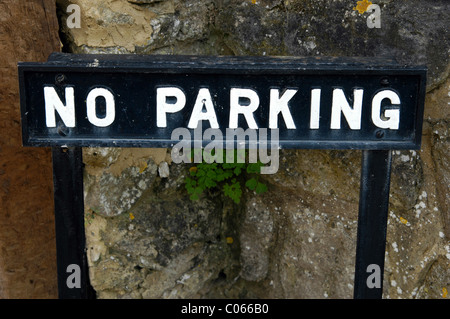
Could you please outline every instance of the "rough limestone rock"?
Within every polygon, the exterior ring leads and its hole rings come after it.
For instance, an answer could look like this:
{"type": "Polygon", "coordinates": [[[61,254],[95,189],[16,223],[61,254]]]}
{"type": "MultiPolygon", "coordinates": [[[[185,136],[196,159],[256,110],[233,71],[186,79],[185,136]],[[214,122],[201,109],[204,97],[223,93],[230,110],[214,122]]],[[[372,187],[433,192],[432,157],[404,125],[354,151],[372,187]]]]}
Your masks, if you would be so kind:
{"type": "Polygon", "coordinates": [[[449,73],[448,60],[448,50],[449,46],[448,27],[450,4],[446,1],[381,1],[373,2],[380,6],[381,16],[381,28],[367,28],[368,12],[360,13],[354,9],[358,1],[346,0],[329,1],[319,0],[287,1],[275,0],[248,1],[231,0],[229,1],[217,1],[219,11],[216,17],[216,27],[224,33],[225,42],[237,55],[313,55],[336,56],[390,56],[405,64],[427,64],[429,69],[429,86],[433,87],[447,78],[449,73]]]}
{"type": "Polygon", "coordinates": [[[169,180],[156,177],[156,172],[152,171],[155,178],[151,188],[130,207],[125,202],[123,208],[127,212],[110,217],[90,210],[86,213],[87,243],[91,283],[95,287],[100,298],[189,298],[200,297],[204,289],[205,293],[229,264],[230,249],[225,239],[229,220],[223,216],[222,204],[205,198],[197,202],[191,202],[181,188],[181,180],[187,172],[185,167],[175,166],[169,180]]]}
{"type": "MultiPolygon", "coordinates": [[[[91,282],[99,298],[352,298],[353,292],[354,264],[358,210],[361,151],[279,150],[280,166],[277,174],[261,176],[269,190],[261,196],[245,190],[240,205],[234,204],[219,191],[202,196],[199,201],[190,201],[183,182],[190,165],[172,163],[164,150],[105,150],[85,150],[86,229],[91,282]]],[[[422,150],[394,151],[393,156],[383,298],[443,298],[449,288],[450,250],[449,185],[449,49],[448,27],[450,3],[444,0],[376,1],[380,8],[381,28],[368,28],[369,12],[357,11],[357,1],[347,0],[199,0],[129,1],[125,0],[71,1],[81,7],[81,29],[68,29],[65,23],[67,1],[58,0],[62,40],[66,51],[80,53],[200,54],[221,55],[277,55],[395,57],[401,64],[429,66],[422,150]]]]}

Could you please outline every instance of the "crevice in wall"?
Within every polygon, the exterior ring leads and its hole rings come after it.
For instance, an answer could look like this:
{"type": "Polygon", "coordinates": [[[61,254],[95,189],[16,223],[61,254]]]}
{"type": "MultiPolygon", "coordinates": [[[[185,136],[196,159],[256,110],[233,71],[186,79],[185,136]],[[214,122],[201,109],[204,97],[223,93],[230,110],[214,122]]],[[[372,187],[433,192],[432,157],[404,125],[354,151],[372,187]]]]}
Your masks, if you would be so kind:
{"type": "Polygon", "coordinates": [[[70,3],[69,1],[65,0],[56,0],[56,15],[58,20],[59,28],[58,32],[61,44],[62,44],[61,52],[68,53],[73,53],[72,44],[75,42],[71,34],[68,30],[67,25],[67,15],[66,11],[67,7],[70,3]]]}

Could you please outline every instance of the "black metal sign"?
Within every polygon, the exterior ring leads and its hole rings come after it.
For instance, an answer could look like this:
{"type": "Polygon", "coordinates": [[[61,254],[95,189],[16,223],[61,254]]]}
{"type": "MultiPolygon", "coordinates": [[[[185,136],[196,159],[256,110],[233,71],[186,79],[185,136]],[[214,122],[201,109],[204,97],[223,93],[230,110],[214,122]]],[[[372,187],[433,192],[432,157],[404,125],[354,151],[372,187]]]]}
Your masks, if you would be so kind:
{"type": "MultiPolygon", "coordinates": [[[[425,69],[420,67],[403,68],[389,61],[373,59],[297,58],[198,57],[115,55],[73,55],[55,54],[47,63],[19,63],[24,146],[111,146],[134,147],[166,147],[174,145],[173,131],[177,128],[195,129],[201,123],[204,131],[209,128],[218,129],[225,133],[227,129],[279,129],[279,145],[284,148],[343,149],[419,149],[420,145],[425,87],[425,69]]],[[[202,138],[205,145],[209,138],[202,138]]]]}
{"type": "MultiPolygon", "coordinates": [[[[179,141],[179,135],[173,133],[180,129],[193,137],[192,141],[203,144],[225,141],[226,134],[217,140],[217,132],[253,131],[276,130],[280,147],[290,148],[339,149],[362,149],[362,156],[354,292],[354,298],[381,298],[383,278],[391,167],[391,149],[420,149],[425,91],[426,67],[404,67],[386,59],[368,58],[304,58],[160,56],[116,55],[76,55],[55,53],[44,63],[19,63],[23,141],[24,146],[52,146],[59,294],[60,298],[92,298],[94,294],[89,282],[85,246],[84,228],[82,146],[146,147],[170,147],[179,141]],[[68,274],[74,269],[79,271],[80,280],[74,284],[68,280],[77,274],[68,274]],[[214,140],[206,133],[210,129],[217,131],[214,140]]],[[[260,146],[264,142],[260,139],[253,142],[260,146]]]]}

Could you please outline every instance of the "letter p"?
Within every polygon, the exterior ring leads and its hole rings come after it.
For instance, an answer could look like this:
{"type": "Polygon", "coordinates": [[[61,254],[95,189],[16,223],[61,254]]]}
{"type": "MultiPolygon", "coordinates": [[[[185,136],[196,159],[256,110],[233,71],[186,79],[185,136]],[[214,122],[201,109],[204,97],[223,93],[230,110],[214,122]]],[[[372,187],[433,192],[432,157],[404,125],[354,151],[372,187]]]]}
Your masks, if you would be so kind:
{"type": "Polygon", "coordinates": [[[161,87],[156,89],[156,97],[157,123],[157,127],[167,127],[166,113],[175,113],[179,111],[184,108],[186,101],[186,97],[184,93],[180,88],[174,87],[161,87]]]}

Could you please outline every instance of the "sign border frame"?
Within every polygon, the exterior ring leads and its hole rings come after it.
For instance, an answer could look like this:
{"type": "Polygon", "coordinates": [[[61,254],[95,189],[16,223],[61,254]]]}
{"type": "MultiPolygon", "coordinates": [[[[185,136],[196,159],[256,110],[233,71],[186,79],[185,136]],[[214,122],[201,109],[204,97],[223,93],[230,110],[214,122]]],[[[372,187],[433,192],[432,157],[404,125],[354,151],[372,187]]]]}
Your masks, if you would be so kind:
{"type": "Polygon", "coordinates": [[[106,54],[79,54],[53,53],[47,62],[18,62],[23,146],[30,146],[43,147],[47,146],[90,147],[170,147],[176,144],[178,140],[160,139],[121,139],[100,137],[96,138],[68,138],[60,137],[56,140],[47,138],[32,138],[27,129],[27,106],[25,82],[25,73],[30,72],[52,72],[61,74],[73,72],[98,72],[107,73],[111,72],[136,73],[145,72],[149,73],[192,74],[230,74],[273,75],[277,74],[288,75],[319,75],[334,74],[351,76],[358,72],[362,72],[383,78],[389,73],[396,75],[413,75],[419,77],[419,85],[417,95],[417,102],[415,106],[416,117],[414,125],[415,129],[413,141],[397,141],[381,140],[367,141],[353,140],[349,141],[341,140],[280,140],[280,147],[288,149],[326,149],[393,150],[410,149],[419,150],[421,146],[425,96],[426,92],[426,76],[427,68],[423,66],[402,66],[391,59],[376,57],[372,58],[344,57],[337,58],[331,57],[285,57],[203,56],[140,55],[126,54],[122,55],[106,54]]]}

